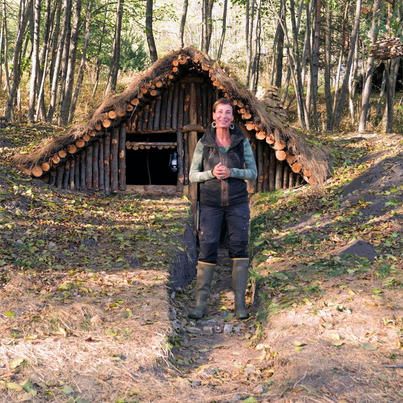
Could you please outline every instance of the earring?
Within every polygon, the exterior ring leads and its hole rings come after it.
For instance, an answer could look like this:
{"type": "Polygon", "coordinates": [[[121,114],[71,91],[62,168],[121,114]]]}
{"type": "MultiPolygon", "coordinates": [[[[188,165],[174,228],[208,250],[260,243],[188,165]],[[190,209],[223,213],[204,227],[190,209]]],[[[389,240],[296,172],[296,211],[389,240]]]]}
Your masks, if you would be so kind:
{"type": "Polygon", "coordinates": [[[234,125],[232,122],[229,127],[232,131],[233,130],[235,126],[234,125]]]}
{"type": "Polygon", "coordinates": [[[212,128],[216,128],[216,123],[214,120],[211,124],[212,128]]]}

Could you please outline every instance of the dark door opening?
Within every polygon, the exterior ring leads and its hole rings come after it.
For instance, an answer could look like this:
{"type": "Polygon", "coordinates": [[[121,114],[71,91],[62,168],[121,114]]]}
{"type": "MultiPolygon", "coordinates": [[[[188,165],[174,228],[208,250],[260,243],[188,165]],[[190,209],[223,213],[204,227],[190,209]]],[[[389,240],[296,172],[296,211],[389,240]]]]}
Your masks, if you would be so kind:
{"type": "Polygon", "coordinates": [[[149,149],[135,150],[126,149],[126,180],[128,185],[177,185],[177,172],[174,172],[171,168],[170,163],[172,155],[176,150],[174,149],[162,149],[153,148],[149,149]]]}

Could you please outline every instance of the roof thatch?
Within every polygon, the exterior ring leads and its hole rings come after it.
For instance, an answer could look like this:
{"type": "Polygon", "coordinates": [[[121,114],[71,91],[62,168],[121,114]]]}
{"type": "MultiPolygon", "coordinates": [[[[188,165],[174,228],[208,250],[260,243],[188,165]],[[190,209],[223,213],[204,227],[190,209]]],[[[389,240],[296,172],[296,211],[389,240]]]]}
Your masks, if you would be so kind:
{"type": "Polygon", "coordinates": [[[96,109],[91,118],[85,126],[75,127],[66,134],[49,140],[32,153],[28,155],[20,155],[15,158],[16,162],[25,168],[30,170],[34,176],[41,176],[43,172],[40,167],[45,164],[48,168],[57,165],[69,151],[69,147],[83,147],[95,137],[103,136],[105,128],[118,125],[123,121],[127,120],[145,95],[154,96],[158,93],[158,89],[166,86],[187,68],[193,67],[209,76],[212,85],[220,89],[225,97],[231,99],[247,130],[254,131],[258,140],[264,140],[276,150],[276,157],[281,160],[287,160],[294,172],[301,173],[306,180],[312,184],[322,183],[329,174],[329,165],[327,155],[317,147],[309,145],[302,136],[287,124],[286,114],[277,95],[275,87],[269,90],[264,100],[260,101],[234,78],[227,68],[223,67],[198,50],[190,47],[172,52],[157,61],[148,69],[136,77],[128,88],[120,94],[109,97],[96,109]]]}

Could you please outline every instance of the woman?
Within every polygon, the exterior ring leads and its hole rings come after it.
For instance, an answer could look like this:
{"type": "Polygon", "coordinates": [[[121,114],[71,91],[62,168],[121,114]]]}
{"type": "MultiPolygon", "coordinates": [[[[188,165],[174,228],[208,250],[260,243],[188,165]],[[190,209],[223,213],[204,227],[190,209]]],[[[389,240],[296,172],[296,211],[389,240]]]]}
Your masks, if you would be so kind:
{"type": "Polygon", "coordinates": [[[240,320],[249,317],[245,305],[245,294],[248,278],[249,259],[248,254],[249,212],[248,194],[245,180],[255,180],[257,175],[256,165],[251,147],[248,140],[244,136],[240,129],[233,124],[234,116],[231,101],[222,97],[213,104],[213,122],[199,141],[195,149],[190,170],[190,182],[200,182],[200,249],[197,270],[196,293],[196,307],[189,313],[189,317],[196,319],[202,318],[206,313],[211,283],[217,260],[217,255],[223,218],[226,222],[229,238],[229,255],[232,260],[232,286],[235,293],[235,307],[236,315],[240,320]]]}

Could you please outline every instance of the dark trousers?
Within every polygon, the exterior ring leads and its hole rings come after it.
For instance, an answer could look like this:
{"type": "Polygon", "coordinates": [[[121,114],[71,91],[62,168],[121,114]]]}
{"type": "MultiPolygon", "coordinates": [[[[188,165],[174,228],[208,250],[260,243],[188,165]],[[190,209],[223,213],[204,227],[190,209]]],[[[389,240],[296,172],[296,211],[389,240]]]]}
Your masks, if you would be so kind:
{"type": "Polygon", "coordinates": [[[229,254],[230,258],[243,258],[248,257],[248,245],[249,225],[250,213],[248,203],[237,204],[237,205],[222,207],[214,207],[203,205],[200,208],[200,226],[199,241],[200,245],[199,260],[211,263],[216,263],[222,225],[224,219],[227,227],[229,242],[229,254]]]}

